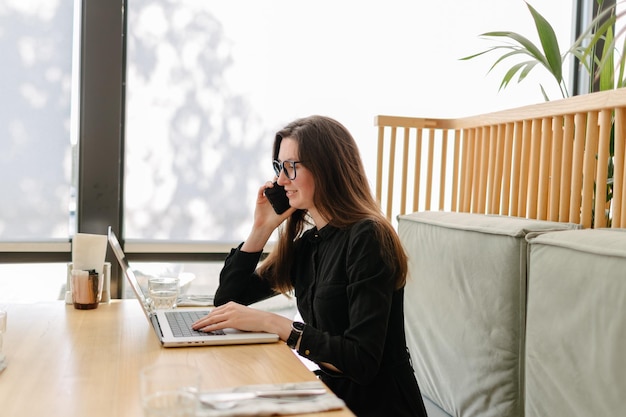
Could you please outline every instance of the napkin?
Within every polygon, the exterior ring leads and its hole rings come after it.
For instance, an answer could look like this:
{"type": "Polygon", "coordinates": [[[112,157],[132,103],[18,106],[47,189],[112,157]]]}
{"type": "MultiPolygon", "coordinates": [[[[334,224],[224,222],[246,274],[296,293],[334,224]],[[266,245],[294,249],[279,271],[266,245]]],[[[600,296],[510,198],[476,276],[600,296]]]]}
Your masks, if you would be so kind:
{"type": "Polygon", "coordinates": [[[176,307],[194,307],[198,306],[205,307],[210,307],[214,306],[214,300],[213,296],[205,295],[182,295],[177,298],[176,307]]]}
{"type": "MultiPolygon", "coordinates": [[[[232,407],[224,409],[215,409],[208,405],[202,404],[197,416],[210,417],[253,416],[262,416],[285,415],[313,413],[340,409],[345,407],[345,403],[330,391],[325,394],[306,397],[258,398],[236,401],[232,407]]],[[[324,384],[319,381],[309,381],[296,383],[278,384],[249,385],[241,386],[228,390],[220,390],[206,391],[203,393],[213,393],[285,390],[325,388],[324,384]]]]}
{"type": "Polygon", "coordinates": [[[107,235],[100,235],[80,233],[76,233],[72,242],[72,257],[73,269],[78,270],[88,270],[95,269],[98,273],[102,274],[106,255],[107,243],[107,235]]]}

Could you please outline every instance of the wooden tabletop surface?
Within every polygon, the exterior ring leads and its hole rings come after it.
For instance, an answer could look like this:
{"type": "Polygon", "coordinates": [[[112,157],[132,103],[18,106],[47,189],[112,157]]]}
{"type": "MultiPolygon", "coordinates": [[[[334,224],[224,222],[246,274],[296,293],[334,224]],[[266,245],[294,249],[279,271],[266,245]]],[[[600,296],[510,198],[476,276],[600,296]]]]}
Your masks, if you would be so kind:
{"type": "MultiPolygon", "coordinates": [[[[61,301],[26,304],[10,304],[4,308],[8,311],[8,322],[3,349],[9,365],[0,375],[0,415],[25,417],[58,416],[87,416],[91,417],[130,416],[137,417],[142,415],[139,393],[139,372],[143,367],[155,364],[187,364],[202,370],[202,390],[226,388],[242,385],[310,381],[317,379],[283,342],[267,344],[177,348],[162,348],[136,300],[116,300],[108,304],[101,304],[96,310],[77,310],[61,301]]],[[[315,414],[315,416],[352,416],[348,409],[315,414]]]]}

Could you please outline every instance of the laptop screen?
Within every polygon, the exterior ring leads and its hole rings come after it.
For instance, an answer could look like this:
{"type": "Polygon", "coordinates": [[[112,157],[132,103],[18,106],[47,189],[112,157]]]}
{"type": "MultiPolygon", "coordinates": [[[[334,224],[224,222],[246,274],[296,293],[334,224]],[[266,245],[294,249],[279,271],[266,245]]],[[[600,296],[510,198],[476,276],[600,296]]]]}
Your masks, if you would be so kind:
{"type": "Polygon", "coordinates": [[[122,269],[136,296],[139,300],[146,314],[149,315],[148,303],[142,290],[133,272],[130,268],[120,244],[115,234],[112,230],[111,226],[108,227],[108,239],[114,253],[122,269]]]}

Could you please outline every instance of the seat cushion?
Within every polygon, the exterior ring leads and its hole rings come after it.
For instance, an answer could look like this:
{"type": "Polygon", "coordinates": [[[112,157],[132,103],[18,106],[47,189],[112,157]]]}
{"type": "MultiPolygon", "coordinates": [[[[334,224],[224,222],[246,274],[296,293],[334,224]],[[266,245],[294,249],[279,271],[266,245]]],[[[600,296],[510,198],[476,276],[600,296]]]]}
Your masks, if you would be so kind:
{"type": "Polygon", "coordinates": [[[474,415],[500,417],[523,415],[523,399],[522,362],[525,312],[527,246],[525,236],[531,232],[579,228],[575,225],[509,217],[461,213],[421,212],[399,217],[398,231],[409,257],[409,276],[405,291],[405,314],[407,339],[417,378],[424,395],[450,415],[474,415]]]}
{"type": "Polygon", "coordinates": [[[427,413],[428,417],[452,417],[451,415],[447,413],[426,397],[422,396],[427,413]]]}
{"type": "Polygon", "coordinates": [[[526,410],[528,416],[576,417],[625,415],[626,405],[626,230],[587,229],[583,230],[544,234],[530,239],[528,306],[526,348],[526,410]]]}

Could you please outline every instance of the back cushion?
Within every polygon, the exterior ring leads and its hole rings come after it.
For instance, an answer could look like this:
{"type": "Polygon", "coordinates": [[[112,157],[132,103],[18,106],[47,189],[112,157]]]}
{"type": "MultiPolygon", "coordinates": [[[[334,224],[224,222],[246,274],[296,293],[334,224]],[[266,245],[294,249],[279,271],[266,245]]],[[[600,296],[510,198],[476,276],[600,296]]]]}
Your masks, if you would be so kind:
{"type": "Polygon", "coordinates": [[[421,212],[399,217],[398,231],[409,257],[409,276],[405,292],[405,313],[407,341],[418,381],[424,395],[448,413],[455,416],[470,416],[474,415],[500,417],[523,415],[523,331],[525,323],[527,246],[525,236],[530,232],[578,228],[576,225],[509,217],[461,213],[421,212]]]}
{"type": "Polygon", "coordinates": [[[530,239],[529,282],[526,354],[526,410],[528,416],[577,417],[626,415],[626,230],[588,229],[576,231],[544,234],[530,239]]]}

